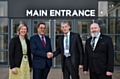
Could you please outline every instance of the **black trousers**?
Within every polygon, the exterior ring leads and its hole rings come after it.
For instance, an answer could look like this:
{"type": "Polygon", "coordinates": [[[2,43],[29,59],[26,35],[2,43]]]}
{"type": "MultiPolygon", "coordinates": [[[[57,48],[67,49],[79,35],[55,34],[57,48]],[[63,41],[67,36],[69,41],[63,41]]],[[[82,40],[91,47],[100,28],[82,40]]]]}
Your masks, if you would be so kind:
{"type": "Polygon", "coordinates": [[[43,69],[37,69],[33,68],[33,79],[47,79],[48,74],[50,70],[50,68],[46,63],[46,67],[43,69]]]}
{"type": "Polygon", "coordinates": [[[90,79],[112,79],[112,76],[107,76],[106,73],[101,74],[93,73],[95,72],[90,72],[90,79]]]}
{"type": "Polygon", "coordinates": [[[66,58],[65,59],[64,67],[63,74],[63,79],[70,79],[70,75],[72,79],[79,79],[79,71],[75,69],[71,61],[70,57],[66,58]]]}

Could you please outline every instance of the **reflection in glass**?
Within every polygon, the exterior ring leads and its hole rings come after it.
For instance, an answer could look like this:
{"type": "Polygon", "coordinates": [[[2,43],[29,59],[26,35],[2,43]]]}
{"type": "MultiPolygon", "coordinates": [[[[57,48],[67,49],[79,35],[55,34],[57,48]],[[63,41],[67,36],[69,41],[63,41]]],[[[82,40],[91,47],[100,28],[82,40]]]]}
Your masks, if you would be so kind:
{"type": "Polygon", "coordinates": [[[117,24],[116,30],[116,34],[120,34],[120,19],[116,19],[116,26],[117,24]]]}
{"type": "Polygon", "coordinates": [[[0,18],[0,33],[7,33],[8,31],[8,19],[6,18],[0,18]]]}
{"type": "Polygon", "coordinates": [[[112,1],[114,2],[108,2],[108,12],[109,16],[110,16],[116,17],[117,15],[116,16],[117,12],[116,14],[118,8],[119,10],[120,7],[120,2],[116,1],[112,1]]]}
{"type": "Polygon", "coordinates": [[[8,14],[7,15],[8,11],[8,6],[7,1],[0,1],[0,16],[7,16],[8,14]]]}
{"type": "Polygon", "coordinates": [[[118,15],[116,16],[120,17],[120,9],[118,9],[118,14],[117,12],[118,15]]]}
{"type": "Polygon", "coordinates": [[[8,52],[4,51],[0,51],[0,64],[7,64],[8,62],[8,52]]]}
{"type": "Polygon", "coordinates": [[[83,42],[86,41],[87,38],[89,38],[90,32],[90,27],[91,21],[78,21],[78,32],[81,36],[83,42]]]}
{"type": "Polygon", "coordinates": [[[108,19],[106,18],[99,18],[98,17],[97,22],[99,25],[101,29],[101,33],[105,33],[104,34],[108,33],[108,19]]]}
{"type": "Polygon", "coordinates": [[[35,21],[33,22],[34,24],[34,31],[35,35],[37,32],[37,28],[39,23],[45,23],[46,25],[46,34],[45,35],[49,36],[49,29],[50,25],[49,21],[35,21]]]}
{"type": "Polygon", "coordinates": [[[108,2],[106,1],[99,1],[98,4],[98,16],[101,17],[101,16],[104,17],[108,16],[108,2]]]}
{"type": "Polygon", "coordinates": [[[8,49],[8,35],[2,34],[4,35],[0,35],[0,50],[8,49]]]}
{"type": "Polygon", "coordinates": [[[116,43],[115,48],[116,51],[120,51],[120,35],[115,35],[116,40],[115,43],[116,41],[115,45],[116,43]]]}
{"type": "Polygon", "coordinates": [[[120,52],[115,52],[115,57],[114,60],[115,58],[114,62],[115,67],[116,66],[120,66],[120,52]]]}
{"type": "Polygon", "coordinates": [[[115,25],[116,27],[115,23],[115,19],[108,19],[109,25],[109,31],[108,29],[109,34],[115,34],[115,25]]]}

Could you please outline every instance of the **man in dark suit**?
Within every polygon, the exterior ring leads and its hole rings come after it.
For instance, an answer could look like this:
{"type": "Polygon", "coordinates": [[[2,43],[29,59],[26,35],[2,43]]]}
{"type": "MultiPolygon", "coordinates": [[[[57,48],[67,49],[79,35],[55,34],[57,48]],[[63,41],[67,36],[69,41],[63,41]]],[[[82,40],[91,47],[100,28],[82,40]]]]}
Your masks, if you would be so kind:
{"type": "Polygon", "coordinates": [[[51,47],[51,43],[50,38],[44,35],[46,31],[46,24],[44,23],[40,23],[37,28],[38,34],[31,37],[30,40],[31,51],[33,55],[33,79],[47,79],[48,74],[50,70],[50,68],[52,65],[52,59],[48,59],[47,56],[47,52],[51,52],[52,51],[51,47]]]}
{"type": "Polygon", "coordinates": [[[92,23],[94,24],[91,24],[90,28],[91,36],[86,42],[85,48],[84,61],[84,66],[83,70],[85,74],[88,74],[88,70],[89,68],[90,75],[90,79],[112,79],[112,76],[114,64],[114,50],[112,40],[109,36],[104,35],[100,33],[100,28],[98,24],[96,23],[92,23]]]}
{"type": "MultiPolygon", "coordinates": [[[[63,79],[70,79],[70,75],[72,78],[73,79],[79,79],[79,69],[82,69],[83,65],[82,67],[83,63],[83,48],[82,41],[79,34],[71,32],[70,31],[70,26],[68,22],[62,22],[61,25],[61,30],[63,31],[64,35],[60,36],[57,41],[57,47],[55,52],[53,52],[53,57],[58,56],[56,55],[61,54],[62,69],[63,75],[63,79]]],[[[48,58],[52,57],[52,53],[50,57],[50,53],[48,53],[48,58]]]]}

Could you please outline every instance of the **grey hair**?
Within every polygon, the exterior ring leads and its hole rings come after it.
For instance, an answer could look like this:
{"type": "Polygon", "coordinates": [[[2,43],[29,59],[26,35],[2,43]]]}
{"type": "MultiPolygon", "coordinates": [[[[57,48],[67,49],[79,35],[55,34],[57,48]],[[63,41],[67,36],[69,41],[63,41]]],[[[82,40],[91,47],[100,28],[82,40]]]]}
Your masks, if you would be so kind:
{"type": "Polygon", "coordinates": [[[28,28],[26,24],[19,24],[18,28],[17,29],[17,35],[21,34],[19,33],[21,28],[21,27],[25,26],[27,28],[27,32],[28,32],[28,28]]]}
{"type": "Polygon", "coordinates": [[[65,21],[63,22],[61,22],[61,26],[64,24],[68,24],[66,25],[70,26],[69,22],[65,21]]]}

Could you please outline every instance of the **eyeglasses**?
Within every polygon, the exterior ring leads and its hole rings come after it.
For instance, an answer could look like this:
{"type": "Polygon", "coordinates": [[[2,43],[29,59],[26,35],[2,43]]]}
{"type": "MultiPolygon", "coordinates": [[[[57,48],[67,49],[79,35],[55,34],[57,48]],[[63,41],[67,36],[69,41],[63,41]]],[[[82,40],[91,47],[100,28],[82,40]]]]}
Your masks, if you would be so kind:
{"type": "Polygon", "coordinates": [[[41,28],[38,29],[45,30],[47,29],[45,28],[39,27],[41,28]]]}

